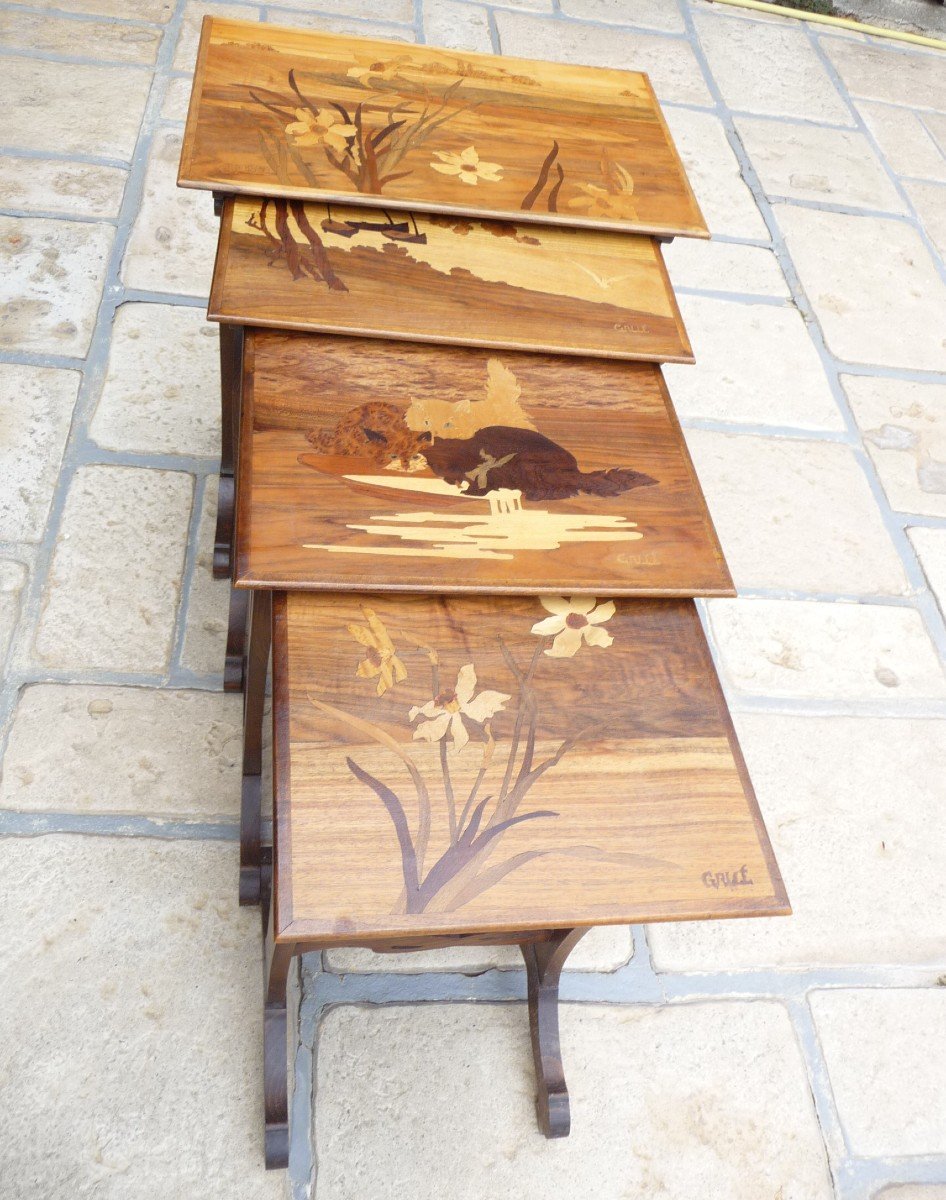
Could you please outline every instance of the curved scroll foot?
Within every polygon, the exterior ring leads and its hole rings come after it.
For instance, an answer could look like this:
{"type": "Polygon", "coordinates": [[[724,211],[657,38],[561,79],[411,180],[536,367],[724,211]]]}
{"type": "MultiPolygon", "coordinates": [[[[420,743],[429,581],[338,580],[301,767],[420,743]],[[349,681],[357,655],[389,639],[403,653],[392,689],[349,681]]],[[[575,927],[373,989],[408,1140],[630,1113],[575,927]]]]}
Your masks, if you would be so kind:
{"type": "Polygon", "coordinates": [[[265,1114],[265,1164],[267,1169],[285,1168],[288,1164],[289,1139],[288,1124],[287,1016],[285,1002],[266,1004],[264,1015],[264,1092],[265,1114]]]}
{"type": "Polygon", "coordinates": [[[218,487],[217,514],[213,560],[213,575],[214,579],[229,578],[231,573],[231,560],[234,524],[235,484],[233,475],[221,474],[218,487]]]}
{"type": "Polygon", "coordinates": [[[561,1057],[558,1006],[560,973],[568,955],[587,930],[573,929],[556,932],[549,941],[520,943],[527,971],[530,1026],[537,1087],[536,1106],[540,1129],[549,1138],[566,1137],[570,1131],[570,1106],[561,1057]]]}
{"type": "Polygon", "coordinates": [[[224,692],[242,692],[244,685],[249,592],[231,587],[229,604],[227,642],[224,669],[224,692]]]}

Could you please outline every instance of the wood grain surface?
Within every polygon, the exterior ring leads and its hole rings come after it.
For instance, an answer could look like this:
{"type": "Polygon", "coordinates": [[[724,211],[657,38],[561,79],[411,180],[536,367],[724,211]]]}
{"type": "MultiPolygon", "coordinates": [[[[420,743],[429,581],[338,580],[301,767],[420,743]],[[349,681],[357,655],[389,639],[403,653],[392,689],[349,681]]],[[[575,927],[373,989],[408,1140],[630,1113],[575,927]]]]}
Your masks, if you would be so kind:
{"type": "Polygon", "coordinates": [[[231,199],[225,204],[209,309],[209,319],[246,325],[388,337],[420,341],[658,361],[693,362],[692,352],[657,243],[641,236],[430,215],[283,200],[231,199]]]}
{"type": "Polygon", "coordinates": [[[733,595],[732,583],[658,368],[647,364],[291,333],[247,332],[236,547],[238,585],[333,590],[392,589],[429,592],[604,592],[617,595],[733,595]]]}
{"type": "Polygon", "coordinates": [[[180,186],[208,188],[218,192],[361,203],[436,212],[616,229],[662,235],[710,236],[646,75],[637,72],[554,64],[288,29],[272,25],[205,17],[178,179],[180,186]]]}
{"type": "Polygon", "coordinates": [[[527,597],[443,597],[278,593],[274,626],[276,796],[277,923],[280,939],[335,944],[435,935],[786,913],[787,900],[692,601],[573,600],[527,597]]]}

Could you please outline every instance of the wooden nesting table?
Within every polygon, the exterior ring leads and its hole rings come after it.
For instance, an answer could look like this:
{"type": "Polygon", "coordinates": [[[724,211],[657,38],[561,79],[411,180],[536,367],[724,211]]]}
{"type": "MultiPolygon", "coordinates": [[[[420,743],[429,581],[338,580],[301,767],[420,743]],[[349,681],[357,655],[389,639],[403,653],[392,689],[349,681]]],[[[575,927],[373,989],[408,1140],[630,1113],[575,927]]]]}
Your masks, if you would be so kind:
{"type": "Polygon", "coordinates": [[[287,1163],[286,980],[293,955],[342,944],[389,952],[463,943],[519,944],[526,967],[540,1128],[550,1137],[566,1135],[571,1121],[558,1041],[558,978],[570,949],[592,925],[786,914],[789,906],[692,598],[735,593],[658,364],[694,360],[657,242],[679,235],[709,236],[646,76],[384,43],[205,17],[178,182],[213,190],[222,227],[208,315],[221,324],[223,446],[214,571],[233,580],[225,685],[245,692],[239,900],[261,905],[266,936],[265,1010],[266,1165],[287,1163]],[[262,841],[262,707],[272,651],[274,830],[271,847],[262,841]]]}

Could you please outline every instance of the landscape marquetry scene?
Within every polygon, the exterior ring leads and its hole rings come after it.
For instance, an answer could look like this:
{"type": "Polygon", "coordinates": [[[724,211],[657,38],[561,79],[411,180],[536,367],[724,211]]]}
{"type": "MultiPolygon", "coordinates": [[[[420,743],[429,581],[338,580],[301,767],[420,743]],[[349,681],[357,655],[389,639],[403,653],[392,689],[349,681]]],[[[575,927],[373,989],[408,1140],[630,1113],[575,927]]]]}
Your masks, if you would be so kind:
{"type": "Polygon", "coordinates": [[[556,223],[709,236],[646,77],[638,72],[574,67],[362,39],[214,18],[205,21],[180,173],[182,185],[317,199],[385,200],[393,206],[542,220],[553,214],[556,223]]]}
{"type": "Polygon", "coordinates": [[[284,622],[278,618],[275,653],[288,672],[289,721],[276,735],[288,738],[291,787],[277,796],[277,821],[291,839],[292,922],[315,922],[317,935],[356,935],[360,921],[377,932],[409,929],[411,925],[489,928],[491,923],[621,920],[784,911],[784,895],[767,862],[768,844],[740,766],[698,617],[691,601],[616,600],[589,596],[493,597],[344,596],[287,595],[284,622]]]}
{"type": "Polygon", "coordinates": [[[731,594],[732,584],[657,367],[645,364],[259,331],[248,334],[243,437],[244,474],[238,523],[237,576],[239,584],[331,589],[373,586],[432,591],[542,591],[607,589],[614,594],[731,594]]]}
{"type": "Polygon", "coordinates": [[[284,199],[237,199],[228,201],[209,310],[210,319],[332,332],[369,334],[441,342],[666,361],[692,361],[692,353],[657,245],[648,237],[427,214],[284,199]]]}

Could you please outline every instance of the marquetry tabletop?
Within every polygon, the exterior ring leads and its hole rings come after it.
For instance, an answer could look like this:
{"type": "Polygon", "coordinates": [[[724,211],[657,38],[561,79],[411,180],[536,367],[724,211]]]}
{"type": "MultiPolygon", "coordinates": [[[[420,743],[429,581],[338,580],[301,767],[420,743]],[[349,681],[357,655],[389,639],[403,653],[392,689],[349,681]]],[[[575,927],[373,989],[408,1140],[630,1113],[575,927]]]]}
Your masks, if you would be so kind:
{"type": "Polygon", "coordinates": [[[606,592],[613,595],[733,595],[732,582],[658,367],[651,364],[249,329],[245,340],[235,582],[243,587],[440,592],[606,592]]]}
{"type": "Polygon", "coordinates": [[[640,72],[562,65],[326,34],[208,16],[204,19],[178,184],[232,193],[375,205],[380,201],[392,208],[604,228],[672,237],[676,234],[707,237],[708,231],[646,74],[640,72]]]}
{"type": "Polygon", "coordinates": [[[425,341],[657,361],[693,362],[693,355],[657,243],[648,237],[586,230],[278,199],[228,199],[222,211],[220,239],[208,312],[210,319],[227,323],[387,337],[425,341]]]}
{"type": "Polygon", "coordinates": [[[786,913],[789,906],[692,601],[612,601],[597,597],[441,597],[278,593],[274,617],[276,865],[275,930],[282,940],[348,944],[423,934],[451,934],[786,913]]]}

